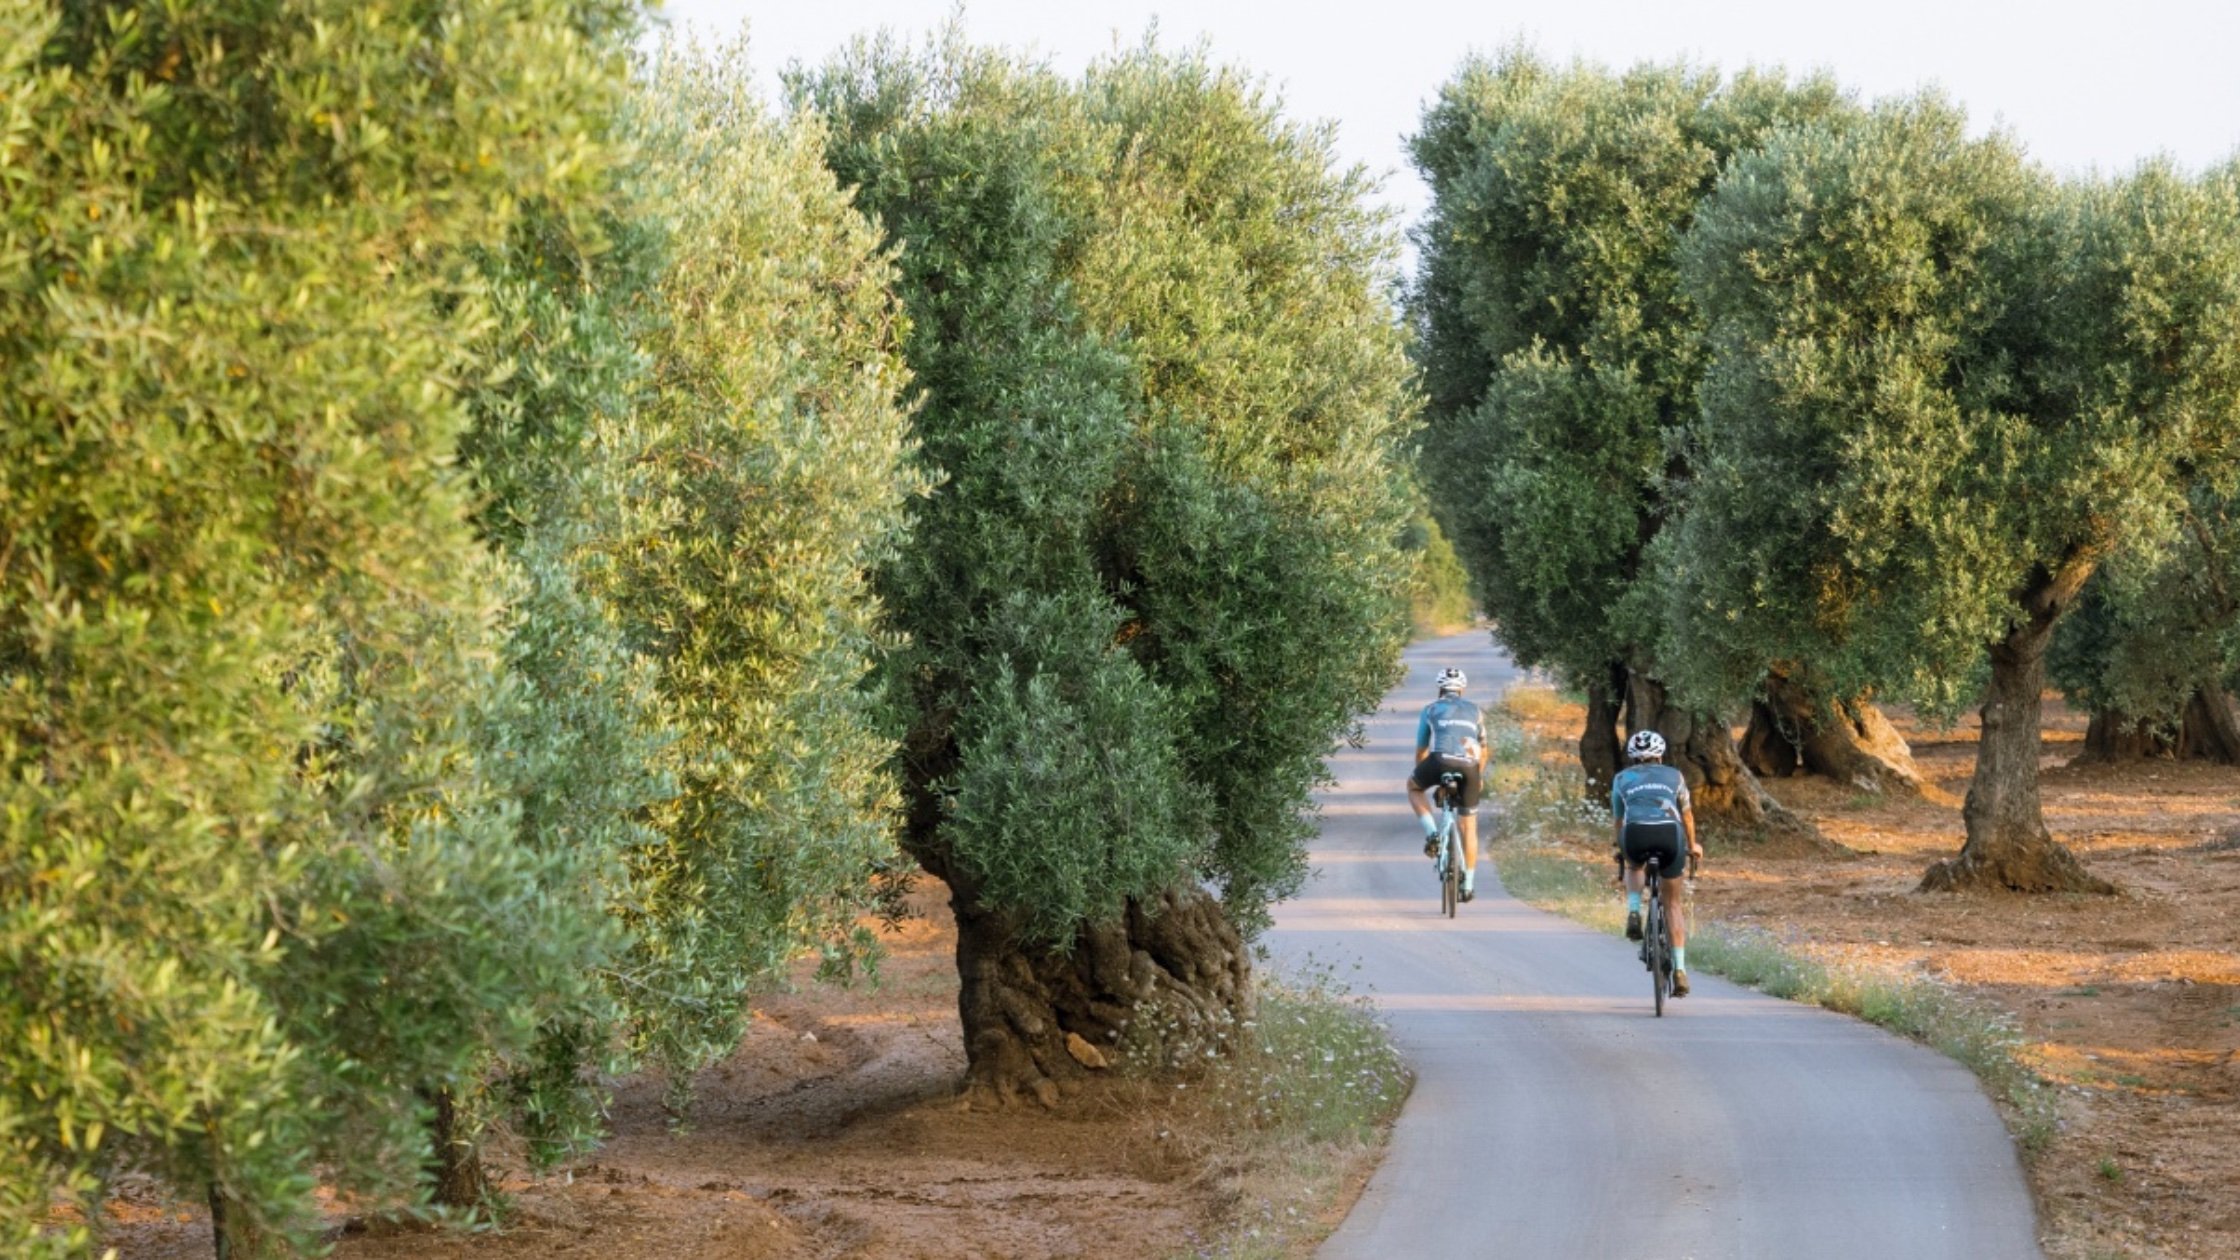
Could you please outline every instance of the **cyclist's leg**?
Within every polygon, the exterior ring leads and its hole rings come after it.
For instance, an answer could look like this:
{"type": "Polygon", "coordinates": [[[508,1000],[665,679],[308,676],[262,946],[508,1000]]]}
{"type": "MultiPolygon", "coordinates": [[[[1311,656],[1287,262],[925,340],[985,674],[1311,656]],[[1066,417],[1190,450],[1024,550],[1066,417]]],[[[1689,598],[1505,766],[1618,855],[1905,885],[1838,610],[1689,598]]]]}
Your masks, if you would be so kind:
{"type": "Polygon", "coordinates": [[[1477,826],[1477,812],[1482,786],[1477,766],[1473,763],[1460,763],[1449,761],[1444,773],[1458,779],[1452,790],[1451,802],[1456,812],[1456,828],[1462,851],[1462,896],[1465,901],[1475,898],[1475,872],[1479,857],[1477,826]]]}
{"type": "Polygon", "coordinates": [[[1459,827],[1463,843],[1465,871],[1474,871],[1478,858],[1477,812],[1482,794],[1482,780],[1478,769],[1473,763],[1465,766],[1455,767],[1462,775],[1458,813],[1459,827]]]}
{"type": "Polygon", "coordinates": [[[1458,827],[1463,845],[1465,870],[1474,870],[1478,857],[1477,819],[1475,810],[1467,809],[1458,812],[1458,827]]]}
{"type": "Polygon", "coordinates": [[[1642,938],[1643,896],[1645,884],[1644,867],[1645,852],[1637,848],[1629,827],[1621,823],[1617,831],[1616,846],[1624,873],[1625,904],[1627,916],[1626,939],[1638,941],[1642,938]]]}
{"type": "Polygon", "coordinates": [[[1673,944],[1676,949],[1685,942],[1684,898],[1685,858],[1684,838],[1677,826],[1650,824],[1639,836],[1629,834],[1624,841],[1627,860],[1645,862],[1653,853],[1660,861],[1659,901],[1672,930],[1673,944]]]}
{"type": "Polygon", "coordinates": [[[1685,904],[1686,898],[1684,852],[1677,848],[1664,859],[1669,863],[1677,863],[1667,877],[1660,880],[1659,895],[1669,927],[1672,946],[1672,965],[1675,972],[1674,996],[1685,996],[1691,988],[1687,977],[1685,904]]]}
{"type": "Polygon", "coordinates": [[[1434,855],[1439,826],[1428,797],[1425,770],[1435,759],[1427,759],[1417,765],[1406,782],[1407,798],[1423,835],[1426,855],[1434,855]]]}

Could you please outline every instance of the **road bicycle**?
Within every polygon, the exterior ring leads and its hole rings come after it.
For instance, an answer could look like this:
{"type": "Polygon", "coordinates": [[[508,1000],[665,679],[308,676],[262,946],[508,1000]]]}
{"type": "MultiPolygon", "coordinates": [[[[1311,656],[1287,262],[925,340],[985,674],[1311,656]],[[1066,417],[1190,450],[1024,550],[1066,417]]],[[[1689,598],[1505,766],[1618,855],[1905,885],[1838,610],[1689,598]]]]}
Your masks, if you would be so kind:
{"type": "MultiPolygon", "coordinates": [[[[1666,1000],[1671,991],[1673,978],[1673,947],[1670,922],[1661,893],[1661,857],[1651,854],[1644,867],[1644,937],[1641,956],[1652,977],[1654,1010],[1657,1017],[1662,1017],[1666,1000]]],[[[1687,875],[1693,876],[1695,863],[1691,854],[1687,875]]]]}
{"type": "Polygon", "coordinates": [[[1459,813],[1455,803],[1464,777],[1459,772],[1445,771],[1432,795],[1438,827],[1436,839],[1437,873],[1440,882],[1442,912],[1446,917],[1455,918],[1460,898],[1460,883],[1463,853],[1458,823],[1459,813]]]}

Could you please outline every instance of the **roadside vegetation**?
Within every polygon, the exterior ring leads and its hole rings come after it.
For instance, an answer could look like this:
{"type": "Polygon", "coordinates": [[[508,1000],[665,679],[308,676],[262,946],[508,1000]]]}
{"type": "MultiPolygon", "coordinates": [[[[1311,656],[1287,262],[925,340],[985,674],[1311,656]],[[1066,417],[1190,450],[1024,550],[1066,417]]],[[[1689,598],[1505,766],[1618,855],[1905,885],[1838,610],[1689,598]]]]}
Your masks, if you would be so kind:
{"type": "Polygon", "coordinates": [[[1366,995],[1352,991],[1334,970],[1309,964],[1294,974],[1259,973],[1250,1016],[1214,1030],[1155,1015],[1132,1028],[1123,1047],[1123,1070],[1158,1083],[1153,1088],[1171,1092],[1147,1119],[1159,1160],[1185,1175],[1215,1182],[1226,1200],[1221,1223],[1186,1254],[1208,1260],[1251,1260],[1307,1254],[1341,1222],[1344,1210],[1366,1180],[1413,1080],[1366,995]]]}
{"type": "Polygon", "coordinates": [[[1412,625],[1417,635],[1428,637],[1455,633],[1469,626],[1476,617],[1476,602],[1468,584],[1468,575],[1453,547],[1426,506],[1417,507],[1401,537],[1402,553],[1410,554],[1415,580],[1409,592],[1412,625]]]}

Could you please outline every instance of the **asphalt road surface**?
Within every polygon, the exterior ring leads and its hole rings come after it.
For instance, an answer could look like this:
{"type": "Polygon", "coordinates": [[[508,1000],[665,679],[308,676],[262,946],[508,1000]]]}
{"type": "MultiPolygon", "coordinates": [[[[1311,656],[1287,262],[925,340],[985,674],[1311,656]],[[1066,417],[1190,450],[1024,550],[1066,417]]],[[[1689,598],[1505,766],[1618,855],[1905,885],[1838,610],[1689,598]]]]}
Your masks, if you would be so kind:
{"type": "Polygon", "coordinates": [[[1309,890],[1279,909],[1269,943],[1280,958],[1332,964],[1377,1000],[1419,1077],[1382,1166],[1322,1256],[1371,1260],[1445,1260],[1463,1257],[1580,1260],[1997,1260],[2039,1257],[2033,1211],[2011,1140],[1970,1073],[1946,1058],[1858,1021],[1691,974],[1694,992],[1654,1019],[1647,977],[1631,946],[1510,899],[1482,863],[1477,898],[1450,921],[1439,915],[1437,886],[1401,794],[1418,715],[1440,667],[1460,664],[1471,676],[1470,697],[1490,706],[1517,672],[1482,632],[1415,646],[1407,679],[1368,723],[1369,744],[1337,753],[1309,890]]]}

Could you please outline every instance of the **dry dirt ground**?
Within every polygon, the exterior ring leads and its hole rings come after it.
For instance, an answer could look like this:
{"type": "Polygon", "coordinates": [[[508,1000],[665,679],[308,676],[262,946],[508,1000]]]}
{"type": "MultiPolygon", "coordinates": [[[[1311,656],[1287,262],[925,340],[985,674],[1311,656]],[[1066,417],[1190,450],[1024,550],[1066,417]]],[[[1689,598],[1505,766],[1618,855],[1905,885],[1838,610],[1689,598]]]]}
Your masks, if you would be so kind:
{"type": "MultiPolygon", "coordinates": [[[[1973,727],[1935,732],[1894,713],[1937,799],[1882,799],[1810,777],[1768,785],[1850,851],[1837,859],[1720,849],[1697,890],[1700,909],[1730,923],[1757,923],[1815,957],[1936,976],[2012,1016],[2026,1037],[2029,1062],[2061,1092],[2061,1130],[2029,1170],[2059,1260],[2218,1260],[2240,1256],[2240,957],[2240,770],[2176,764],[2069,768],[2084,722],[2050,700],[2043,790],[2049,826],[2123,892],[2115,898],[1923,895],[1913,890],[1924,866],[1958,849],[1959,803],[1974,763],[1973,727]]],[[[949,920],[937,886],[915,897],[920,914],[892,939],[880,986],[845,991],[810,987],[765,1001],[741,1051],[702,1076],[692,1130],[672,1133],[661,1111],[658,1081],[624,1081],[615,1099],[613,1140],[565,1175],[535,1181],[512,1169],[503,1182],[518,1211],[506,1231],[476,1235],[379,1231],[341,1234],[335,1253],[346,1260],[428,1257],[767,1258],[1166,1257],[1196,1254],[1241,1216],[1237,1180],[1209,1167],[1209,1140],[1190,1135],[1169,1103],[1123,1081],[1054,1112],[960,1112],[954,1098],[962,1067],[949,920]]],[[[109,1241],[126,1260],[208,1256],[209,1232],[200,1208],[133,1187],[113,1207],[109,1241]]],[[[1576,707],[1536,706],[1532,734],[1559,741],[1576,737],[1576,707]]],[[[1344,1178],[1357,1188],[1366,1160],[1344,1178]]]]}
{"type": "MultiPolygon", "coordinates": [[[[1935,795],[1931,800],[1884,799],[1811,776],[1775,780],[1768,789],[1850,852],[1837,859],[1717,848],[1697,888],[1696,905],[1711,918],[1766,927],[1798,951],[1828,961],[1928,974],[2012,1016],[2026,1039],[2026,1062],[2059,1091],[2060,1130],[2028,1170],[2056,1255],[2066,1260],[2230,1260],[2240,1253],[2240,949],[2240,769],[2162,761],[2119,767],[2068,765],[2081,745],[2085,720],[2048,696],[2042,791],[2048,827],[2098,874],[2120,885],[2120,896],[2042,897],[1924,894],[1913,891],[1926,866],[1958,850],[1963,830],[1960,807],[1975,760],[1975,722],[1939,732],[1892,711],[1935,795]]],[[[1546,706],[1527,723],[1537,740],[1574,741],[1583,709],[1546,706]]]]}
{"type": "MultiPolygon", "coordinates": [[[[680,1134],[666,1124],[658,1080],[632,1078],[617,1088],[609,1143],[562,1175],[532,1180],[516,1166],[502,1176],[516,1213],[503,1231],[468,1235],[386,1227],[337,1227],[338,1259],[587,1257],[602,1260],[877,1258],[881,1260],[944,1260],[1123,1256],[1138,1260],[1192,1255],[1295,1187],[1256,1185],[1220,1167],[1216,1138],[1192,1132],[1189,1114],[1150,1087],[1123,1080],[1076,1095],[1059,1111],[965,1112],[956,1102],[964,1061],[955,1003],[954,934],[943,890],[927,881],[911,898],[916,913],[889,942],[878,986],[839,990],[802,983],[795,993],[762,1001],[745,1045],[699,1080],[692,1126],[680,1134]]],[[[208,1219],[198,1206],[169,1201],[142,1186],[114,1202],[107,1240],[125,1260],[210,1256],[208,1219]]],[[[1355,1191],[1366,1172],[1366,1152],[1340,1179],[1355,1191]]]]}

